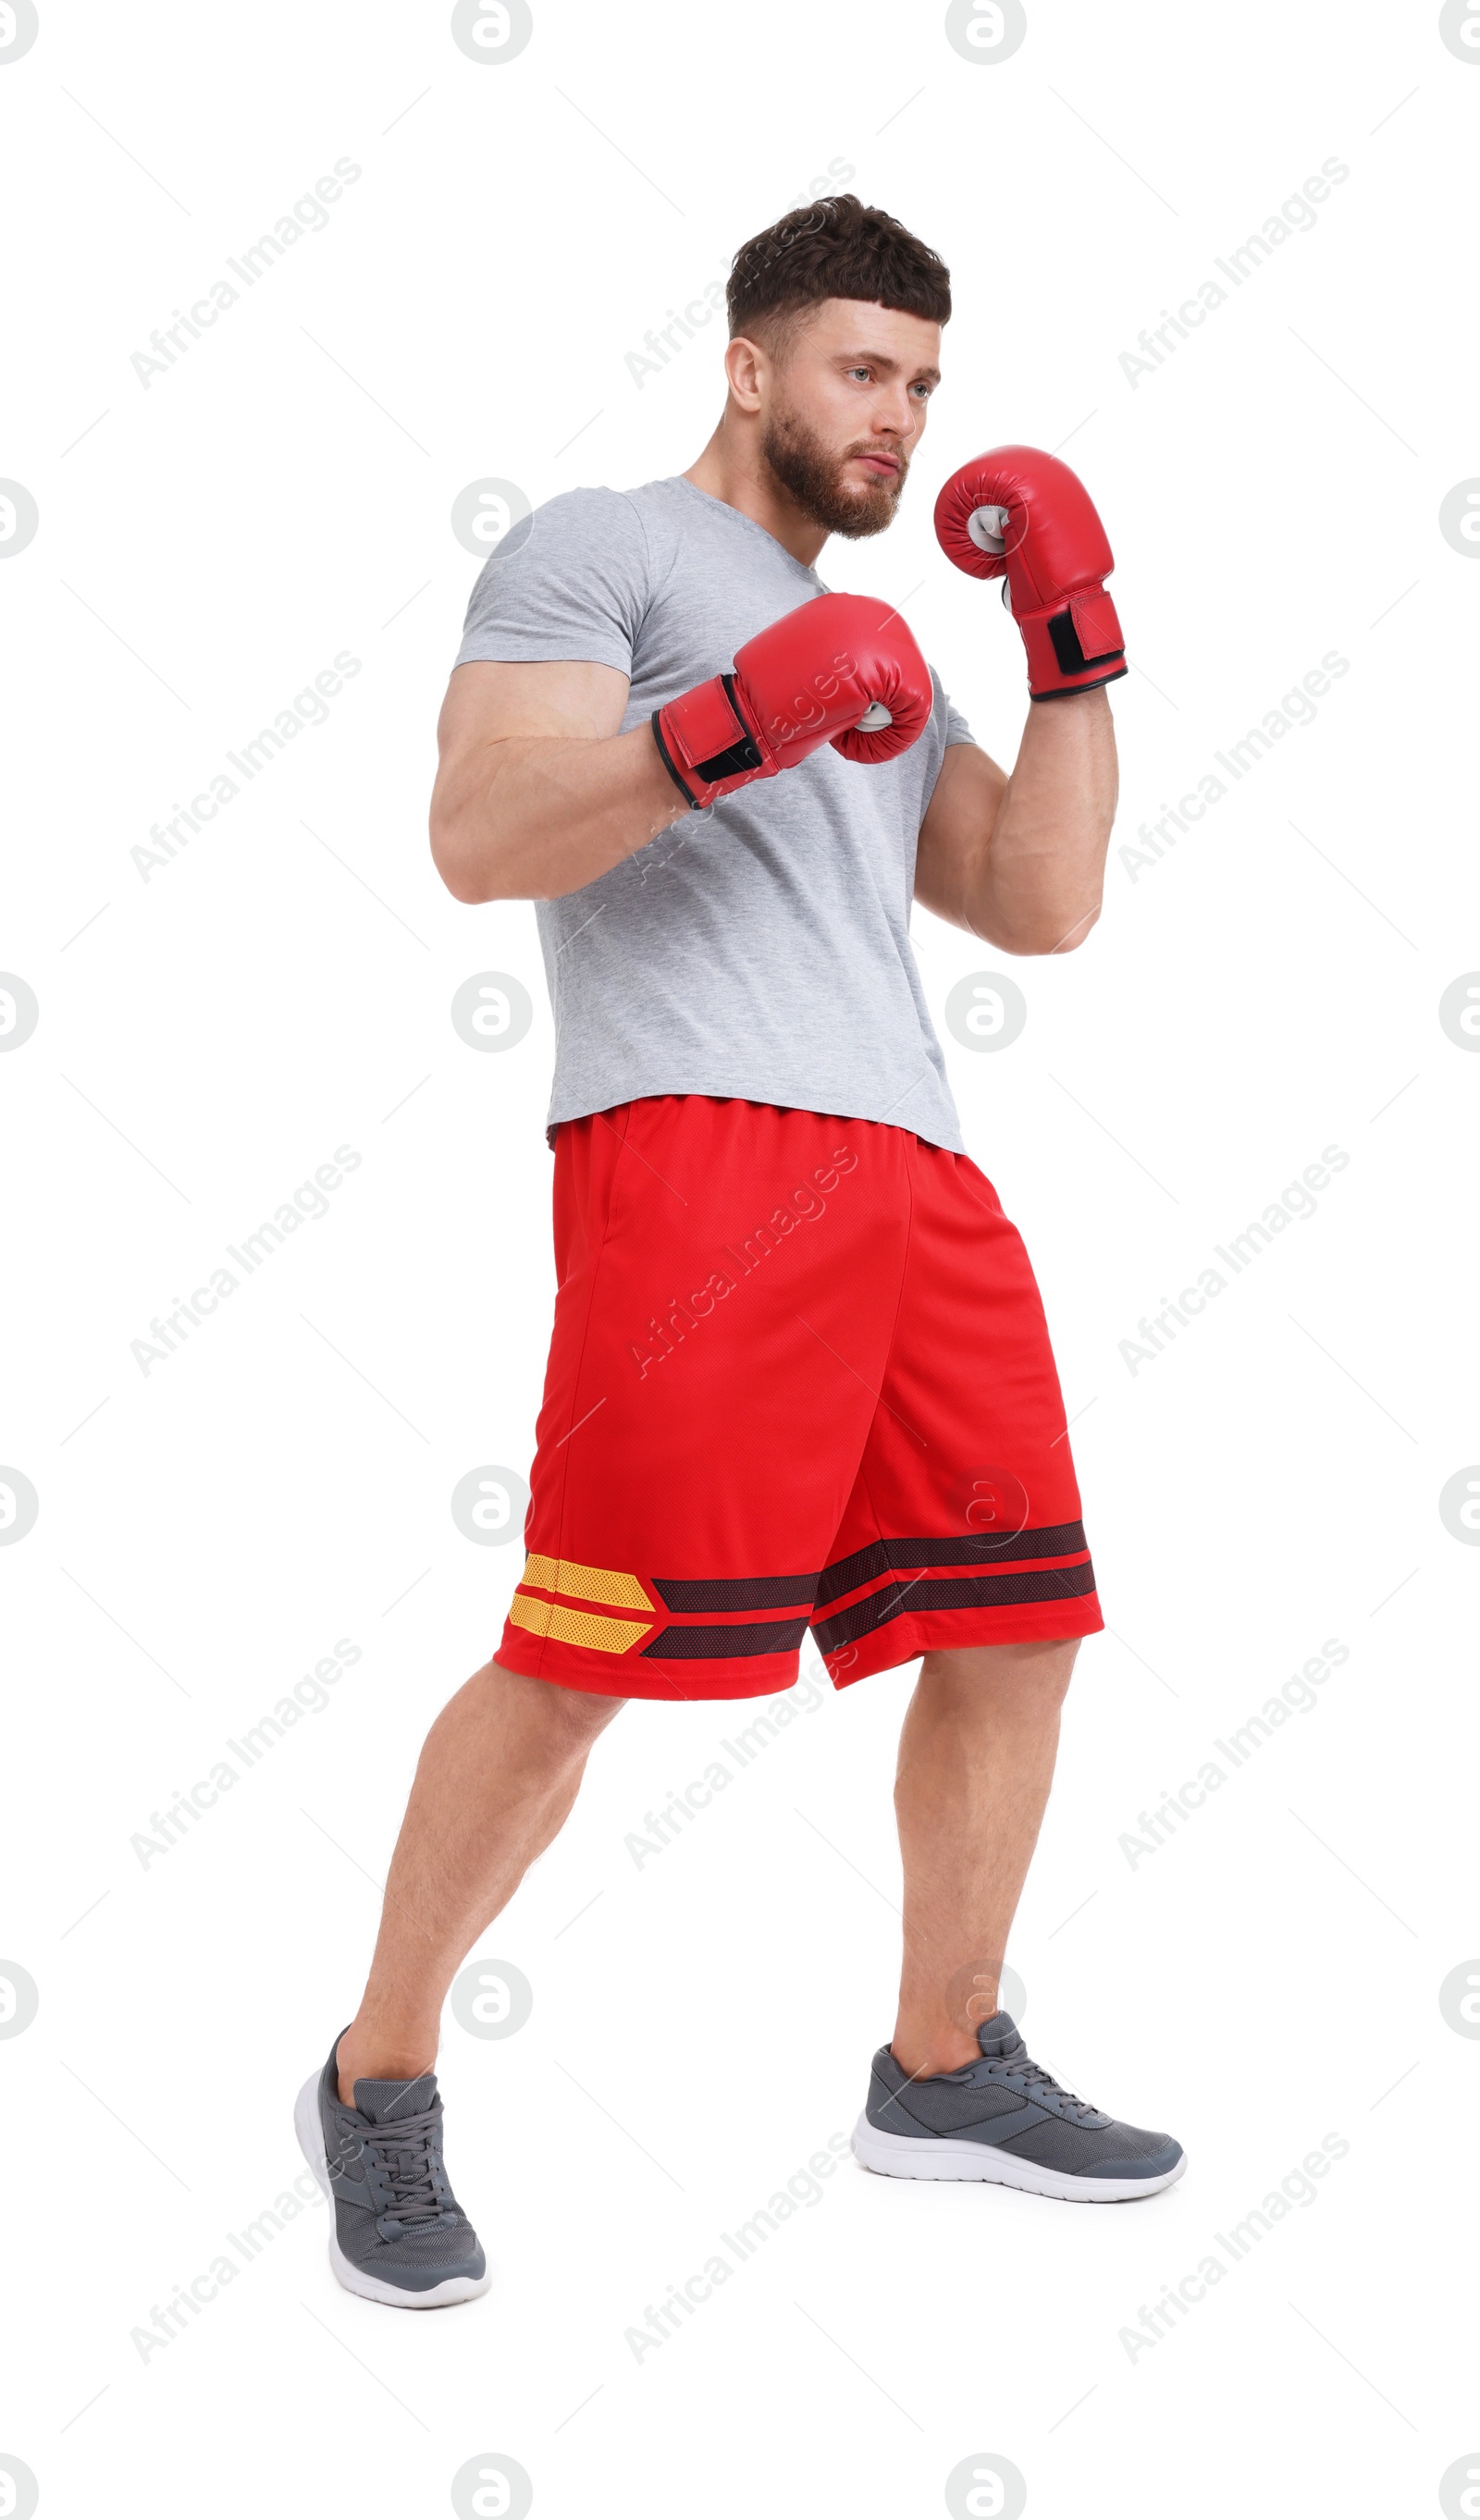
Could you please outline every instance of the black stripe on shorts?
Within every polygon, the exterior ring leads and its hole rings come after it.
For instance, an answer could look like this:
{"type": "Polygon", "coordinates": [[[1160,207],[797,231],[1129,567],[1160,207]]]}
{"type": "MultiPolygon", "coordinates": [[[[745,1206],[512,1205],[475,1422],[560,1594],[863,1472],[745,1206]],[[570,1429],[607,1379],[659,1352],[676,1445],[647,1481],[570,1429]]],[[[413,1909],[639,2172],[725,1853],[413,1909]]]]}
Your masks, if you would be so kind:
{"type": "Polygon", "coordinates": [[[822,1574],[815,1598],[821,1605],[886,1572],[932,1564],[1012,1563],[1039,1557],[1069,1555],[1088,1549],[1082,1520],[1068,1523],[1023,1530],[1009,1537],[977,1532],[956,1537],[884,1538],[830,1565],[822,1574]]]}
{"type": "Polygon", "coordinates": [[[779,1623],[751,1622],[721,1626],[667,1626],[642,1649],[642,1658],[666,1659],[714,1659],[786,1653],[798,1648],[810,1624],[805,1617],[779,1623]]]}
{"type": "Polygon", "coordinates": [[[907,1585],[888,1584],[830,1619],[813,1625],[819,1649],[826,1653],[873,1632],[908,1611],[912,1613],[1004,1606],[1085,1597],[1096,1590],[1093,1565],[1088,1561],[1078,1565],[1003,1575],[982,1574],[974,1578],[921,1579],[907,1585]]]}
{"type": "Polygon", "coordinates": [[[814,1603],[820,1578],[816,1571],[804,1574],[727,1579],[651,1579],[666,1607],[676,1612],[710,1612],[757,1610],[802,1604],[810,1609],[814,1603]]]}

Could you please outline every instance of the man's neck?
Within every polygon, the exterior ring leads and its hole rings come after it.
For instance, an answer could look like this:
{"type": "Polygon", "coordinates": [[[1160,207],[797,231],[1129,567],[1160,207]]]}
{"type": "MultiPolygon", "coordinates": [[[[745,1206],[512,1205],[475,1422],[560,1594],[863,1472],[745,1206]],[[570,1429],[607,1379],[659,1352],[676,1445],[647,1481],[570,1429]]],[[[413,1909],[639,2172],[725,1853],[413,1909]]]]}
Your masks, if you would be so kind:
{"type": "Polygon", "coordinates": [[[705,448],[682,477],[755,521],[804,566],[813,566],[828,538],[827,530],[805,514],[777,481],[754,440],[740,441],[723,417],[705,448]]]}

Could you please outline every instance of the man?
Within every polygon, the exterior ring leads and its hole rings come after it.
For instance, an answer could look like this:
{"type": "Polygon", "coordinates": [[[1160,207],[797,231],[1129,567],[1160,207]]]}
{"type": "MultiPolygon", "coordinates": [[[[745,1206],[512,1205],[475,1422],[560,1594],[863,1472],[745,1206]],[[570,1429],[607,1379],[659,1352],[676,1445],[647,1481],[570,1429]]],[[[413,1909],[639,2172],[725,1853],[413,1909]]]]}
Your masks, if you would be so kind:
{"type": "Polygon", "coordinates": [[[1148,2193],[1181,2175],[1182,2147],[1079,2102],[1033,2063],[996,1995],[1007,1936],[1038,1831],[1078,1639],[1101,1627],[1049,1336],[1023,1246],[965,1150],[908,940],[911,900],[1012,954],[1068,951],[1096,921],[1117,780],[1106,684],[1125,671],[1102,527],[1075,475],[1031,448],[999,449],[946,485],[936,530],[960,565],[1005,578],[1034,695],[1010,777],[976,746],[890,606],[826,591],[813,566],[830,533],[869,537],[892,521],[923,432],[950,299],[946,266],[887,215],[844,195],[786,219],[740,249],[729,287],[728,401],[711,440],[688,473],[632,492],[568,492],[509,532],[478,579],[443,712],[430,834],[436,867],[458,900],[535,899],[558,1027],[552,1135],[559,1291],[525,1535],[529,1552],[497,1655],[444,1708],[422,1750],[362,2006],[298,2100],[299,2138],[336,2202],[335,2272],[357,2293],[413,2308],[471,2298],[491,2279],[447,2180],[434,2071],[441,2004],[458,1965],[569,1814],[592,1743],[628,1696],[723,1699],[788,1688],[809,1623],[836,1687],[922,1658],[901,1738],[896,1799],[906,1887],[900,2011],[853,2140],[867,2168],[909,2177],[978,2178],[1097,2201],[1148,2193]]]}

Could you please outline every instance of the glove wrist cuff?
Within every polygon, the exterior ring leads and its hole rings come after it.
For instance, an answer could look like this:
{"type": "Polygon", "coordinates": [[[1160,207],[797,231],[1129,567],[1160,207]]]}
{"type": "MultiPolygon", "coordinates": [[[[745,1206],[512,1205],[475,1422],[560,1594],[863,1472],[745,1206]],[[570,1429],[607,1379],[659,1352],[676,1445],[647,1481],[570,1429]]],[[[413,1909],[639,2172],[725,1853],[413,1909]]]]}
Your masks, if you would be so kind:
{"type": "Polygon", "coordinates": [[[1077,590],[1065,602],[1017,617],[1027,655],[1030,692],[1035,698],[1073,691],[1094,688],[1127,673],[1123,637],[1112,598],[1101,584],[1077,590]]]}
{"type": "Polygon", "coordinates": [[[740,701],[734,672],[703,683],[653,713],[651,724],[658,752],[676,785],[695,806],[703,806],[774,769],[740,701]]]}

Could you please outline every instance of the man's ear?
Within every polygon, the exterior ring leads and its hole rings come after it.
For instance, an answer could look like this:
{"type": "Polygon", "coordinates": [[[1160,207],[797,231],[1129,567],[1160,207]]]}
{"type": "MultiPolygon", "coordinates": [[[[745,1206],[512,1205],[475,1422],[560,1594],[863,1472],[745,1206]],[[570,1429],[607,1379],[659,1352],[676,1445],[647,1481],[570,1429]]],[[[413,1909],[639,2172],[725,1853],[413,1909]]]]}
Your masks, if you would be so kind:
{"type": "Polygon", "coordinates": [[[731,395],[740,409],[750,414],[758,413],[761,403],[763,382],[771,363],[764,348],[742,335],[730,339],[725,354],[725,368],[731,395]]]}

